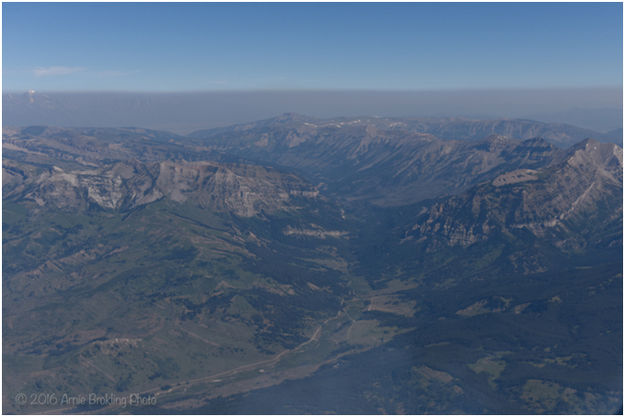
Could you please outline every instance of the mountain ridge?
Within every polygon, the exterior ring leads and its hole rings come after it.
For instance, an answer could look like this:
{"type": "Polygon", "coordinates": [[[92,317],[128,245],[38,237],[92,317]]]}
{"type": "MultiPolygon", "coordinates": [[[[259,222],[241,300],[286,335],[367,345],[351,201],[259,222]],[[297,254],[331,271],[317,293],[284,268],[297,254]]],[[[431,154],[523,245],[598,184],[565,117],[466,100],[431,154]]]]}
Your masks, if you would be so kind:
{"type": "Polygon", "coordinates": [[[220,131],[241,129],[245,127],[276,124],[294,125],[308,123],[316,123],[320,126],[343,123],[371,124],[377,127],[396,128],[404,128],[407,132],[418,133],[428,133],[445,140],[479,140],[493,134],[505,136],[515,139],[528,139],[539,136],[544,137],[560,147],[570,146],[574,143],[589,137],[599,140],[622,144],[622,130],[617,129],[607,132],[599,132],[565,123],[544,122],[521,118],[483,119],[473,119],[461,117],[441,118],[430,117],[426,118],[404,118],[364,116],[358,117],[321,119],[293,113],[286,113],[274,117],[250,123],[243,123],[221,128],[198,130],[188,134],[189,137],[206,137],[220,131]]]}
{"type": "MultiPolygon", "coordinates": [[[[451,197],[428,208],[413,228],[422,237],[443,238],[448,245],[468,246],[485,239],[496,230],[500,233],[506,233],[506,229],[526,229],[536,236],[552,235],[559,247],[579,250],[581,246],[587,245],[582,236],[594,230],[578,231],[580,240],[576,242],[557,239],[558,231],[572,227],[578,229],[592,218],[611,212],[608,222],[618,221],[622,215],[622,201],[617,191],[622,188],[622,148],[614,144],[602,144],[593,140],[585,140],[574,146],[559,158],[538,170],[518,170],[503,174],[489,183],[479,185],[460,196],[451,197]]],[[[593,245],[601,245],[594,240],[593,245]]]]}

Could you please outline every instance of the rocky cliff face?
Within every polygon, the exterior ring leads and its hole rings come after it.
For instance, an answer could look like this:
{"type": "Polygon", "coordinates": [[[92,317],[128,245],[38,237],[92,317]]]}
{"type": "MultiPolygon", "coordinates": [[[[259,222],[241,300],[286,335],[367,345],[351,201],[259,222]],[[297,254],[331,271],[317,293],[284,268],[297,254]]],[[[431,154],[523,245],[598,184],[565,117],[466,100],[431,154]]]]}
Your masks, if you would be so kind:
{"type": "Polygon", "coordinates": [[[236,164],[221,164],[210,162],[176,162],[168,161],[146,164],[135,160],[122,162],[86,170],[68,170],[54,166],[33,175],[20,175],[16,163],[8,163],[4,170],[5,179],[4,192],[7,199],[18,198],[35,202],[38,206],[50,206],[67,209],[83,209],[92,204],[104,209],[129,210],[165,198],[178,202],[192,202],[204,208],[234,213],[239,216],[251,217],[263,211],[270,213],[293,208],[293,198],[316,198],[319,191],[296,176],[261,167],[236,164]]]}
{"type": "Polygon", "coordinates": [[[27,128],[5,130],[3,172],[3,191],[5,199],[32,201],[41,207],[48,206],[71,210],[84,209],[92,205],[109,210],[129,210],[164,198],[177,202],[191,202],[202,207],[249,217],[265,212],[269,213],[295,208],[294,201],[299,198],[315,199],[318,194],[316,188],[294,175],[270,168],[251,164],[225,163],[201,160],[208,153],[191,146],[175,136],[168,138],[165,133],[133,129],[87,129],[27,128]]]}
{"type": "Polygon", "coordinates": [[[430,239],[452,246],[468,246],[487,239],[497,233],[509,233],[515,230],[526,230],[538,237],[547,237],[554,240],[559,247],[566,250],[578,250],[591,243],[598,244],[597,240],[603,240],[609,245],[613,239],[619,240],[617,235],[603,234],[611,228],[615,232],[622,215],[622,148],[617,145],[586,140],[572,148],[548,165],[538,170],[514,170],[500,175],[493,180],[478,186],[461,195],[446,198],[423,209],[409,234],[418,239],[430,239]]]}

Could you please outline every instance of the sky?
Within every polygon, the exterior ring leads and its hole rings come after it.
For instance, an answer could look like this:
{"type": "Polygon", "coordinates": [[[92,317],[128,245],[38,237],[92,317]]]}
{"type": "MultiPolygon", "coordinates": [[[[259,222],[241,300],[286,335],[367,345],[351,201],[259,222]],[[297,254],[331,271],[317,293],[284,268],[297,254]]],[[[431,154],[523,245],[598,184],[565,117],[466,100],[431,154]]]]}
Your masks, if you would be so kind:
{"type": "Polygon", "coordinates": [[[260,90],[397,90],[511,89],[622,86],[622,3],[614,3],[273,3],[267,4],[145,3],[2,3],[2,91],[133,91],[150,92],[260,90]]]}

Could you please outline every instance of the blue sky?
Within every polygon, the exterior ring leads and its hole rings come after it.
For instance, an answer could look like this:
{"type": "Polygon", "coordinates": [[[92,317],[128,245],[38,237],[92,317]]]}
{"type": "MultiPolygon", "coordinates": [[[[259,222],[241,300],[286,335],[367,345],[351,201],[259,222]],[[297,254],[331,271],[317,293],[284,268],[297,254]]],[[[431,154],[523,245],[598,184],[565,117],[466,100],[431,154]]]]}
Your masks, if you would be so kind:
{"type": "Polygon", "coordinates": [[[3,91],[16,91],[29,89],[55,91],[169,91],[277,89],[364,89],[387,90],[525,88],[618,86],[622,84],[622,3],[437,3],[249,4],[159,3],[3,3],[3,91]]]}

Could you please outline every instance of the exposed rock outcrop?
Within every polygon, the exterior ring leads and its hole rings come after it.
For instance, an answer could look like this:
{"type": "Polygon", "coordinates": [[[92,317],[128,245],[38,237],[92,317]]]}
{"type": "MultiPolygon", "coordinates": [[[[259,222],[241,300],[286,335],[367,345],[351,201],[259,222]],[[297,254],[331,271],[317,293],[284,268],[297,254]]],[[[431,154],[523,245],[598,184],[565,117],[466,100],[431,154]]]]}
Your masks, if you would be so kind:
{"type": "Polygon", "coordinates": [[[574,250],[585,246],[592,235],[597,235],[598,230],[613,222],[618,222],[622,215],[622,148],[617,145],[602,143],[592,140],[585,140],[569,150],[560,158],[540,170],[516,170],[500,175],[491,182],[482,184],[461,195],[449,197],[433,204],[421,213],[416,223],[408,234],[421,239],[428,239],[448,245],[465,247],[486,239],[496,232],[508,232],[515,229],[524,229],[539,237],[550,236],[564,249],[574,250]],[[577,233],[565,233],[572,229],[577,233]]]}

